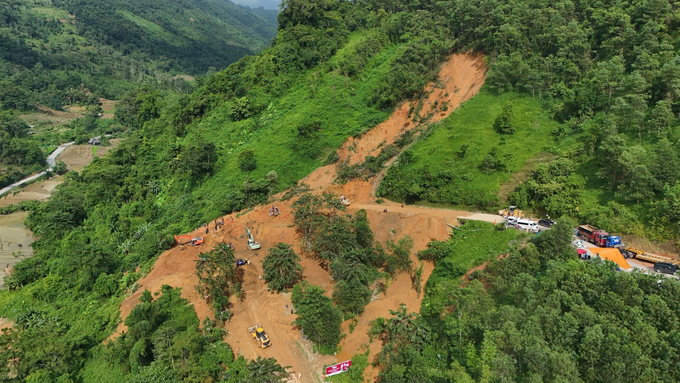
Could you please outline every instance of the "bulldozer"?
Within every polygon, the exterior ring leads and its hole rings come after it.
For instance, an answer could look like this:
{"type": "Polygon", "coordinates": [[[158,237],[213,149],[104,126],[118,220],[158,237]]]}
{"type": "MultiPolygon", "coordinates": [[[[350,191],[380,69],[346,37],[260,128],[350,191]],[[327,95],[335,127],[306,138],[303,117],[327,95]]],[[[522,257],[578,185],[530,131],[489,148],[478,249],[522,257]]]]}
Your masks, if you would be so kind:
{"type": "Polygon", "coordinates": [[[506,217],[512,217],[523,218],[524,216],[524,212],[516,207],[517,206],[509,206],[509,208],[505,209],[499,211],[499,215],[506,217]]]}
{"type": "Polygon", "coordinates": [[[256,250],[261,248],[260,244],[256,242],[255,241],[253,236],[248,228],[246,228],[246,230],[248,237],[248,247],[252,250],[256,250]]]}
{"type": "Polygon", "coordinates": [[[203,244],[204,242],[203,238],[201,237],[192,238],[191,236],[185,235],[175,235],[174,237],[176,241],[177,245],[183,245],[189,243],[193,246],[197,246],[203,244]],[[185,242],[182,242],[182,239],[186,239],[189,241],[185,242]]]}
{"type": "Polygon", "coordinates": [[[267,348],[271,346],[271,342],[269,338],[266,334],[264,330],[259,323],[254,326],[248,328],[248,330],[252,335],[253,337],[258,343],[261,348],[267,348]]]}
{"type": "Polygon", "coordinates": [[[350,200],[343,195],[343,196],[340,197],[340,200],[341,204],[345,206],[349,206],[350,204],[350,200]]]}

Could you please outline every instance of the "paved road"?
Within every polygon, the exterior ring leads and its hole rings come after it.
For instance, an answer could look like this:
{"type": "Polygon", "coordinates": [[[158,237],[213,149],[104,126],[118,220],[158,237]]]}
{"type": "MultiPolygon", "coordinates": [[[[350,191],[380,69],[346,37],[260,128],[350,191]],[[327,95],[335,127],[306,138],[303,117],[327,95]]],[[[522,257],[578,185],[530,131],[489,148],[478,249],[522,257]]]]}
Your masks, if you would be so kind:
{"type": "Polygon", "coordinates": [[[28,177],[6,187],[0,190],[0,196],[8,192],[15,188],[24,184],[32,181],[46,174],[47,171],[51,171],[55,165],[57,156],[63,152],[66,148],[74,144],[74,142],[68,142],[70,143],[63,144],[59,146],[48,156],[46,160],[49,166],[47,170],[34,175],[28,177]]]}

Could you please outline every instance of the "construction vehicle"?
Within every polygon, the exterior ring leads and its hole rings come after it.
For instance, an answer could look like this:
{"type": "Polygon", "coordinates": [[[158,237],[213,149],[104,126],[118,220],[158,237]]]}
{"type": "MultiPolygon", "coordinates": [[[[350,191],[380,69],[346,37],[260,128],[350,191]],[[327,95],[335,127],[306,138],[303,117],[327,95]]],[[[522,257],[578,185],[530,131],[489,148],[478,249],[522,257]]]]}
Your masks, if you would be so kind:
{"type": "Polygon", "coordinates": [[[509,206],[509,208],[508,209],[504,209],[499,211],[499,215],[500,215],[507,218],[508,217],[514,217],[521,218],[525,217],[523,211],[519,209],[518,210],[516,206],[509,206]]]}
{"type": "Polygon", "coordinates": [[[246,231],[248,235],[248,247],[252,250],[256,250],[261,248],[260,244],[256,242],[255,241],[253,236],[248,228],[246,228],[246,231]]]}
{"type": "Polygon", "coordinates": [[[193,246],[197,246],[203,244],[204,242],[203,238],[201,237],[192,238],[191,236],[187,235],[178,235],[180,236],[175,235],[174,237],[178,245],[183,245],[189,243],[193,246]],[[181,239],[186,239],[189,241],[182,243],[181,239]]]}
{"type": "Polygon", "coordinates": [[[257,341],[260,347],[264,349],[271,346],[271,342],[264,330],[259,323],[254,326],[248,328],[248,331],[252,334],[253,338],[257,341]]]}
{"type": "Polygon", "coordinates": [[[645,261],[653,263],[666,263],[675,265],[680,267],[680,261],[667,257],[655,254],[648,253],[642,250],[635,248],[624,248],[626,249],[621,249],[621,253],[627,258],[634,258],[645,261]]]}
{"type": "Polygon", "coordinates": [[[621,243],[621,238],[618,236],[612,236],[607,232],[596,227],[589,225],[582,225],[577,228],[576,233],[577,237],[595,244],[597,246],[602,247],[617,248],[621,248],[625,246],[625,245],[621,243]]]}
{"type": "Polygon", "coordinates": [[[345,206],[349,206],[350,204],[350,200],[343,195],[343,196],[340,197],[340,200],[341,204],[345,206]]]}

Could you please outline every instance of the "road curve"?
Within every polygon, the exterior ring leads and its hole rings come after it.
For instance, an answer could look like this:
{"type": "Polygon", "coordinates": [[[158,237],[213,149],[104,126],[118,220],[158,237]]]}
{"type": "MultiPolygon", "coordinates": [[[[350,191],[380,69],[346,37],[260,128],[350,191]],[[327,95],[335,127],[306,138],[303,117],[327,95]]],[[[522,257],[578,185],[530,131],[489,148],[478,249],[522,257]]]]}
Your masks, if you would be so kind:
{"type": "Polygon", "coordinates": [[[4,188],[0,189],[0,196],[10,191],[15,188],[24,184],[32,181],[46,174],[47,172],[52,170],[56,163],[56,159],[58,155],[62,153],[66,148],[74,144],[74,142],[70,142],[58,146],[46,159],[49,166],[47,170],[28,177],[23,179],[4,188]]]}

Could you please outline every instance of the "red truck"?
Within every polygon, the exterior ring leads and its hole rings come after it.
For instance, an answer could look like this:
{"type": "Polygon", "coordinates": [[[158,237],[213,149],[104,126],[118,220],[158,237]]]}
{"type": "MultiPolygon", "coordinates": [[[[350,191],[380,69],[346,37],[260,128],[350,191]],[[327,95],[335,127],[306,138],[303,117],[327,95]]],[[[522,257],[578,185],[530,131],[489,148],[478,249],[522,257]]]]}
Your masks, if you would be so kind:
{"type": "Polygon", "coordinates": [[[596,227],[589,225],[582,225],[578,227],[576,233],[577,237],[578,237],[594,244],[600,247],[619,247],[623,246],[621,240],[619,236],[612,236],[607,232],[596,227]]]}

